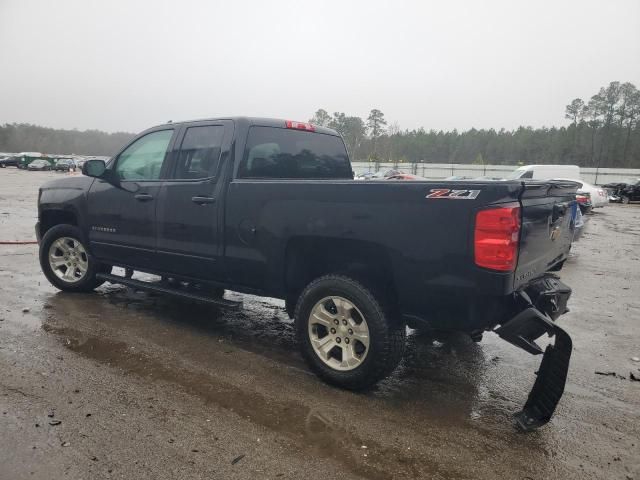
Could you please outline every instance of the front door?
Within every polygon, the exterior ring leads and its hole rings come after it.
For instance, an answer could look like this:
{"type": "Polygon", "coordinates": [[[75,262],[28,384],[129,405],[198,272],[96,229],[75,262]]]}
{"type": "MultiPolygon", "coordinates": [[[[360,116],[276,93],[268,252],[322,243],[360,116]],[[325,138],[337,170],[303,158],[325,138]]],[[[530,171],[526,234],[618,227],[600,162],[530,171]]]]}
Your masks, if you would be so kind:
{"type": "Polygon", "coordinates": [[[233,132],[233,123],[228,121],[190,123],[184,126],[175,145],[170,176],[162,186],[157,214],[157,239],[158,263],[163,271],[181,276],[192,277],[214,280],[221,279],[221,259],[222,245],[219,227],[222,223],[222,165],[229,156],[230,143],[233,132]]]}
{"type": "Polygon", "coordinates": [[[156,215],[157,201],[168,164],[167,154],[176,130],[170,128],[150,132],[139,137],[120,153],[109,166],[109,181],[97,178],[93,183],[88,194],[89,241],[91,250],[96,257],[120,265],[154,269],[156,242],[156,215]]]}

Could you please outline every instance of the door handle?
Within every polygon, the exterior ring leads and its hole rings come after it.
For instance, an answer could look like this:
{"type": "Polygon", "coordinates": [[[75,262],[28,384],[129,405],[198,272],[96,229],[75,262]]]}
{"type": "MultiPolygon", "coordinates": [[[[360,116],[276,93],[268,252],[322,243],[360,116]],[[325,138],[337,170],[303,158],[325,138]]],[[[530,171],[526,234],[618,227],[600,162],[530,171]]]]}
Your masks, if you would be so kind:
{"type": "Polygon", "coordinates": [[[193,202],[200,205],[209,204],[215,203],[216,199],[214,197],[200,196],[196,196],[192,197],[192,202],[193,202]]]}
{"type": "Polygon", "coordinates": [[[153,200],[154,197],[152,195],[145,193],[139,193],[141,194],[136,194],[134,197],[136,200],[144,202],[148,201],[153,200]]]}

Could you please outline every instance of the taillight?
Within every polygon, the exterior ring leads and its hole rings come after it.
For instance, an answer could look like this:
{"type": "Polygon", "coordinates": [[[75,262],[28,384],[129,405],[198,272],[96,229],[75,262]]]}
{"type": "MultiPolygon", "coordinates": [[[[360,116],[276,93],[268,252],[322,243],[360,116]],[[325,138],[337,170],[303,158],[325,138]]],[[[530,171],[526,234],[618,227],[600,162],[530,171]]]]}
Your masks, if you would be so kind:
{"type": "Polygon", "coordinates": [[[288,120],[286,122],[286,128],[302,130],[314,132],[316,127],[312,124],[288,120]]]}
{"type": "Polygon", "coordinates": [[[576,195],[576,201],[581,204],[585,204],[588,203],[589,199],[590,198],[585,195],[578,195],[580,194],[576,195]]]}
{"type": "Polygon", "coordinates": [[[476,216],[474,240],[475,254],[475,262],[477,266],[500,271],[514,271],[517,261],[520,224],[520,206],[487,209],[479,211],[476,216]]]}

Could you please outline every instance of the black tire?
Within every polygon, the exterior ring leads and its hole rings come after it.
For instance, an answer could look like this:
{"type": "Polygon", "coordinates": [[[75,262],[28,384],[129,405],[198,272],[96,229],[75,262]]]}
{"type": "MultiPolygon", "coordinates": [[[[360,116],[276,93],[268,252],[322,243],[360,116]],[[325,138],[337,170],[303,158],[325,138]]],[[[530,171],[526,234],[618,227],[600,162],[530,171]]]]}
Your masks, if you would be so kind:
{"type": "Polygon", "coordinates": [[[621,199],[621,203],[624,204],[629,204],[630,202],[630,198],[627,196],[622,196],[621,199]]]}
{"type": "Polygon", "coordinates": [[[373,294],[370,290],[357,281],[343,275],[327,275],[312,281],[304,290],[298,300],[295,311],[295,319],[297,338],[303,356],[313,371],[327,383],[351,390],[362,390],[370,387],[393,372],[401,360],[405,349],[406,337],[405,325],[390,318],[389,311],[373,294]],[[345,298],[361,311],[366,320],[370,338],[369,351],[360,365],[352,370],[343,371],[332,368],[320,359],[313,348],[308,331],[311,312],[316,303],[328,296],[339,296],[345,298]]]}
{"type": "Polygon", "coordinates": [[[91,255],[87,247],[84,243],[81,232],[77,227],[66,224],[61,224],[53,227],[48,230],[43,237],[40,243],[39,258],[41,267],[44,274],[51,284],[62,291],[73,292],[88,292],[93,290],[104,283],[104,280],[100,280],[95,277],[99,273],[110,273],[113,267],[97,262],[91,255]],[[88,260],[88,267],[86,273],[83,278],[78,281],[71,283],[63,280],[55,274],[49,262],[49,251],[51,246],[54,241],[63,237],[68,237],[73,239],[81,244],[86,252],[88,260]]]}

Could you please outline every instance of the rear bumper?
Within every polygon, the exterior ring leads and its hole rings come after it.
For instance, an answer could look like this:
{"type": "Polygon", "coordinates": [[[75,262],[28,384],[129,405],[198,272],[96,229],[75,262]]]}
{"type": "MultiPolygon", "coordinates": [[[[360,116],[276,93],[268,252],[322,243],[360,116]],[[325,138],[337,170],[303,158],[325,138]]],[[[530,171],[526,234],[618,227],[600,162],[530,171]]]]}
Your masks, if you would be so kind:
{"type": "Polygon", "coordinates": [[[570,336],[554,322],[557,318],[568,311],[567,302],[571,294],[571,289],[560,281],[556,275],[547,274],[516,294],[517,313],[509,320],[493,331],[499,336],[516,346],[534,355],[544,354],[535,382],[524,407],[515,417],[516,424],[525,431],[533,430],[549,422],[564,392],[572,349],[572,342],[570,336]],[[544,351],[535,341],[545,334],[554,338],[554,344],[548,345],[544,351]]]}

